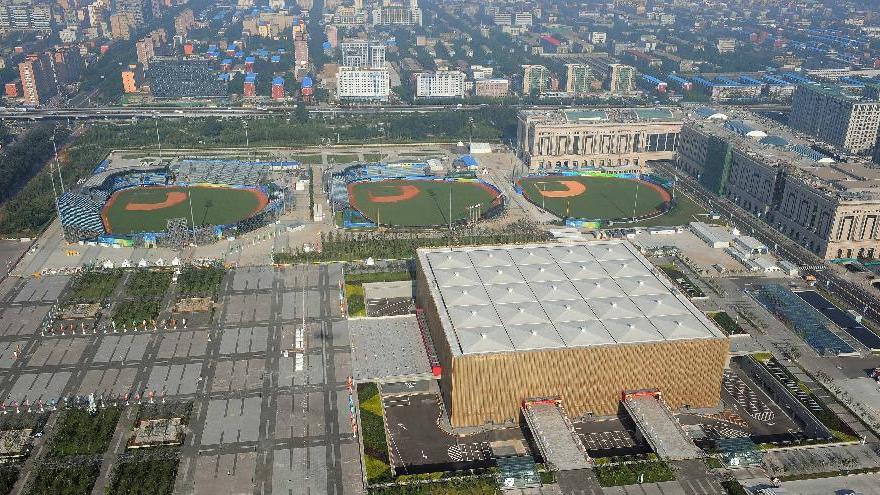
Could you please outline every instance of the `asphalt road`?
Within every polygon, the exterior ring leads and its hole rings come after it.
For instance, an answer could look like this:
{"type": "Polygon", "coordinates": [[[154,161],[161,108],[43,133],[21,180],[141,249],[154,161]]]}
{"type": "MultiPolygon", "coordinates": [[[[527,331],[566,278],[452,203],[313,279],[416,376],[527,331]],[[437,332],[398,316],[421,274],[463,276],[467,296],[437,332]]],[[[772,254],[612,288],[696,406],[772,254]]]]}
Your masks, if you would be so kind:
{"type": "MultiPolygon", "coordinates": [[[[213,107],[197,107],[177,108],[161,106],[104,107],[34,108],[0,108],[0,119],[23,120],[65,119],[112,120],[142,118],[246,117],[261,118],[268,117],[289,116],[295,111],[295,107],[223,107],[218,105],[213,107]]],[[[418,113],[423,114],[439,112],[475,110],[490,106],[485,104],[478,105],[398,105],[341,107],[323,106],[308,108],[311,115],[346,115],[387,113],[410,114],[418,113]]],[[[758,104],[742,106],[741,108],[766,111],[787,111],[790,106],[779,104],[758,104]]],[[[522,110],[542,110],[568,108],[563,105],[507,105],[522,110]]]]}

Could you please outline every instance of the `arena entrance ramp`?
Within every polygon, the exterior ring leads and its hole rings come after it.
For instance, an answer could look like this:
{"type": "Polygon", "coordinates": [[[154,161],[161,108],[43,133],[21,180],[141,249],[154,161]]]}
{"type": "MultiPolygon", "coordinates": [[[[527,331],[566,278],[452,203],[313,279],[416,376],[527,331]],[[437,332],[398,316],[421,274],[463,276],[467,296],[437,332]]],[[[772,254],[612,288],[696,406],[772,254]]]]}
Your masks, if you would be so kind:
{"type": "Polygon", "coordinates": [[[663,459],[680,460],[701,458],[706,455],[701,449],[697,447],[678,422],[662,399],[661,394],[655,390],[641,390],[623,393],[623,405],[637,426],[639,434],[643,436],[658,456],[663,459]]]}
{"type": "Polygon", "coordinates": [[[583,444],[574,430],[563,409],[559,400],[554,399],[524,401],[522,408],[524,417],[540,453],[548,467],[554,471],[568,471],[591,468],[591,462],[583,444]]]}

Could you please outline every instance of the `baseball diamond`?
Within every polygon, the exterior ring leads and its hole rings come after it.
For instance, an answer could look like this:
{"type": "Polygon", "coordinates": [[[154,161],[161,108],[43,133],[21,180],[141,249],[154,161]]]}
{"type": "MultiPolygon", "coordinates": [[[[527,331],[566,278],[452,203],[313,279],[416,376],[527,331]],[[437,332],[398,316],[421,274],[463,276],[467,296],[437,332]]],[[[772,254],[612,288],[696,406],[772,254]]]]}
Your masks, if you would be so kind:
{"type": "Polygon", "coordinates": [[[519,179],[517,183],[525,198],[534,204],[562,218],[578,218],[596,220],[617,220],[643,217],[663,210],[672,200],[671,194],[661,186],[644,180],[629,178],[602,176],[533,176],[519,179]]]}
{"type": "Polygon", "coordinates": [[[469,210],[477,204],[481,215],[485,215],[492,208],[499,205],[501,200],[499,192],[491,187],[479,181],[457,180],[387,180],[356,182],[347,185],[351,206],[372,222],[383,225],[414,227],[423,227],[447,225],[450,221],[450,208],[453,222],[463,221],[470,218],[469,210]]]}
{"type": "Polygon", "coordinates": [[[190,223],[195,222],[196,227],[231,224],[246,219],[265,208],[268,202],[266,194],[255,188],[207,187],[156,187],[137,187],[120,190],[113,194],[103,209],[102,216],[107,232],[119,235],[140,232],[159,232],[165,230],[168,218],[186,218],[190,223]],[[190,199],[192,208],[190,212],[190,199]]]}

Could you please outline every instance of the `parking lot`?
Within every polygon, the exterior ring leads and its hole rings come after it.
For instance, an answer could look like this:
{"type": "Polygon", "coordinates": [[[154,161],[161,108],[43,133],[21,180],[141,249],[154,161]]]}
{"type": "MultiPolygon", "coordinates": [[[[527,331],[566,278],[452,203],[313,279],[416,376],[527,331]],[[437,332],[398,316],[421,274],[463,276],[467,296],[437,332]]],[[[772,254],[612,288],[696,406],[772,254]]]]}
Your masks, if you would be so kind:
{"type": "MultiPolygon", "coordinates": [[[[339,267],[313,267],[278,269],[271,267],[228,271],[217,295],[215,312],[187,318],[186,329],[179,318],[177,328],[148,327],[123,333],[99,325],[97,333],[56,335],[41,333],[41,326],[72,277],[52,276],[6,281],[0,305],[0,395],[7,406],[41,407],[67,397],[95,395],[134,408],[139,401],[193,402],[188,434],[181,449],[175,491],[182,494],[255,493],[360,493],[360,457],[350,423],[345,382],[351,374],[347,326],[339,311],[338,297],[339,267]],[[301,329],[304,301],[308,309],[305,329],[301,329]],[[273,287],[283,288],[283,296],[273,292],[273,287]]],[[[175,300],[172,285],[159,310],[168,315],[175,300]]],[[[112,444],[105,458],[113,458],[125,450],[125,441],[112,444]]],[[[105,307],[113,308],[113,301],[125,291],[116,288],[105,307]]],[[[45,437],[51,440],[54,431],[49,427],[45,437]]]]}
{"type": "Polygon", "coordinates": [[[438,425],[438,419],[442,411],[438,395],[431,393],[415,393],[411,395],[383,397],[383,403],[389,438],[389,457],[398,474],[415,473],[485,467],[493,465],[489,443],[495,440],[524,439],[522,431],[518,428],[510,428],[484,431],[464,436],[457,436],[441,429],[438,425]]]}
{"type": "Polygon", "coordinates": [[[756,443],[787,443],[804,438],[801,428],[770,398],[734,360],[723,375],[721,395],[723,410],[714,414],[703,414],[683,413],[678,415],[679,421],[684,425],[694,425],[699,426],[708,439],[749,437],[756,443]]]}

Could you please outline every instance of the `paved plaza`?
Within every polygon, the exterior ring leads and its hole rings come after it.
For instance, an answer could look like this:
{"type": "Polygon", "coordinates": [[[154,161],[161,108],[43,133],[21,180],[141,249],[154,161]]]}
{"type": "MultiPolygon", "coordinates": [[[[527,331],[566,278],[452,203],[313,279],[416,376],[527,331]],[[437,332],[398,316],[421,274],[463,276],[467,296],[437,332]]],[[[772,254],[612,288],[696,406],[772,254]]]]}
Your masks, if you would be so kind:
{"type": "MultiPolygon", "coordinates": [[[[7,280],[0,287],[0,393],[5,404],[44,404],[64,397],[93,395],[124,403],[133,413],[138,399],[193,404],[185,440],[178,452],[179,461],[175,494],[345,494],[362,492],[361,469],[357,440],[351,431],[346,381],[352,372],[347,323],[340,313],[338,291],[341,266],[313,266],[301,267],[248,267],[227,271],[216,299],[218,305],[211,317],[192,318],[187,328],[119,333],[90,332],[85,335],[42,335],[41,326],[73,277],[62,275],[7,280]]],[[[106,464],[125,452],[125,444],[114,442],[103,456],[106,464]]],[[[165,297],[161,314],[167,314],[174,297],[165,297]]],[[[51,424],[46,427],[47,439],[53,435],[51,424]]],[[[35,454],[31,461],[37,465],[43,460],[35,454]]],[[[128,432],[128,424],[120,423],[120,428],[128,432]]]]}

